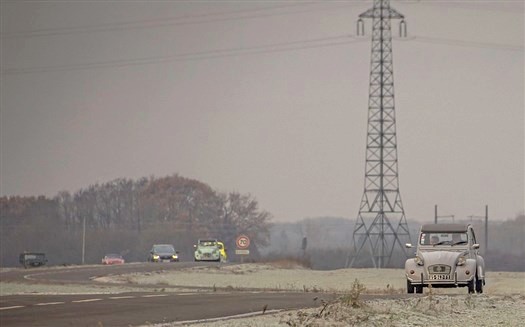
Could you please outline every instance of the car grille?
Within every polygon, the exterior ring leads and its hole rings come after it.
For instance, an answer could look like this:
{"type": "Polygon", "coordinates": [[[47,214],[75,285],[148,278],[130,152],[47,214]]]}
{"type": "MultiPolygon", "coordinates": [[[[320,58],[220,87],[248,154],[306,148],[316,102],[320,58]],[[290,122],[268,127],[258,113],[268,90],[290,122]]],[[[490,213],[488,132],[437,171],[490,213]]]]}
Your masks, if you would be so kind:
{"type": "Polygon", "coordinates": [[[433,265],[428,267],[429,277],[430,280],[451,280],[451,274],[450,276],[451,271],[451,267],[447,265],[433,265]]]}
{"type": "Polygon", "coordinates": [[[169,259],[172,259],[172,256],[170,255],[162,255],[158,257],[163,260],[169,259]]]}
{"type": "Polygon", "coordinates": [[[433,265],[428,267],[428,272],[431,274],[450,274],[451,270],[451,267],[447,265],[433,265]]]}

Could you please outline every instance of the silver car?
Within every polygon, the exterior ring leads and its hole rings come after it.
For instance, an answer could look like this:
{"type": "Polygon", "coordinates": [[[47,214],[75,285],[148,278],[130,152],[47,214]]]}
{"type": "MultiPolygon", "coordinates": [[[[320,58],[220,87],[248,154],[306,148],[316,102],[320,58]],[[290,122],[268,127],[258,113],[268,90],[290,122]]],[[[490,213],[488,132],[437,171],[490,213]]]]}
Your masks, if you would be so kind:
{"type": "MultiPolygon", "coordinates": [[[[470,224],[429,224],[421,226],[415,258],[408,259],[405,264],[405,272],[407,280],[407,293],[422,293],[424,287],[442,288],[467,287],[469,293],[482,293],[485,282],[485,268],[484,259],[478,254],[480,246],[476,241],[474,230],[470,224]]],[[[407,243],[406,248],[413,248],[412,244],[407,243]]]]}

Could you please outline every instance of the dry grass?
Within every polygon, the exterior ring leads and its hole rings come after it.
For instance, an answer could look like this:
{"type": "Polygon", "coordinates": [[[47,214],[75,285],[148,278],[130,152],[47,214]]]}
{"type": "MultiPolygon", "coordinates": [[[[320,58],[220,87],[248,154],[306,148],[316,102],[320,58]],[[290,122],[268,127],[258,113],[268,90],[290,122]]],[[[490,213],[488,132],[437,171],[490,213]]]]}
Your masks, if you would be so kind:
{"type": "Polygon", "coordinates": [[[311,264],[309,259],[305,258],[300,259],[292,257],[288,257],[290,258],[282,258],[270,261],[266,261],[262,263],[269,265],[270,265],[276,268],[281,269],[292,269],[311,268],[311,264]]]}

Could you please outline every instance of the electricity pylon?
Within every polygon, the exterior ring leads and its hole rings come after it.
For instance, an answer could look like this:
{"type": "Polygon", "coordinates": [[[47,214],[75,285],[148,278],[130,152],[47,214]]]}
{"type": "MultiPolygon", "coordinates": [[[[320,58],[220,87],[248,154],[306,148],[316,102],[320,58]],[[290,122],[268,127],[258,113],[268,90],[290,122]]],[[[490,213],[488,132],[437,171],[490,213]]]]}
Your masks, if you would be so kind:
{"type": "Polygon", "coordinates": [[[349,265],[347,259],[347,266],[352,266],[356,258],[360,256],[366,243],[370,252],[370,257],[375,268],[383,268],[389,264],[396,244],[406,253],[400,238],[410,237],[399,189],[395,110],[394,99],[393,63],[392,48],[391,19],[401,19],[399,32],[401,36],[406,36],[406,24],[403,19],[405,17],[390,6],[390,0],[374,0],[373,7],[360,15],[357,25],[358,34],[364,34],[363,18],[372,18],[373,22],[370,78],[369,91],[368,122],[364,192],[361,202],[358,216],[353,235],[355,252],[349,265]],[[392,225],[393,221],[397,221],[397,228],[392,225]]]}

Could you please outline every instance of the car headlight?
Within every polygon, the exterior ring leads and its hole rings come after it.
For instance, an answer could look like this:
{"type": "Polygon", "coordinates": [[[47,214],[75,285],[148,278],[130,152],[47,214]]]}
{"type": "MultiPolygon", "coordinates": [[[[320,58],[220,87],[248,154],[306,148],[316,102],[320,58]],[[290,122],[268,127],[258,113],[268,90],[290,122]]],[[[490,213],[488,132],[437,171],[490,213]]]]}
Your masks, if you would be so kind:
{"type": "Polygon", "coordinates": [[[465,256],[461,256],[458,258],[457,265],[457,266],[461,266],[465,265],[466,261],[466,257],[465,256]]]}
{"type": "Polygon", "coordinates": [[[424,265],[424,261],[421,257],[417,256],[414,258],[414,262],[415,261],[417,265],[422,266],[424,265]]]}
{"type": "Polygon", "coordinates": [[[177,259],[178,257],[178,256],[174,254],[175,255],[172,255],[173,260],[174,259],[177,259]]]}
{"type": "Polygon", "coordinates": [[[159,255],[153,255],[153,259],[159,259],[159,255]]]}

